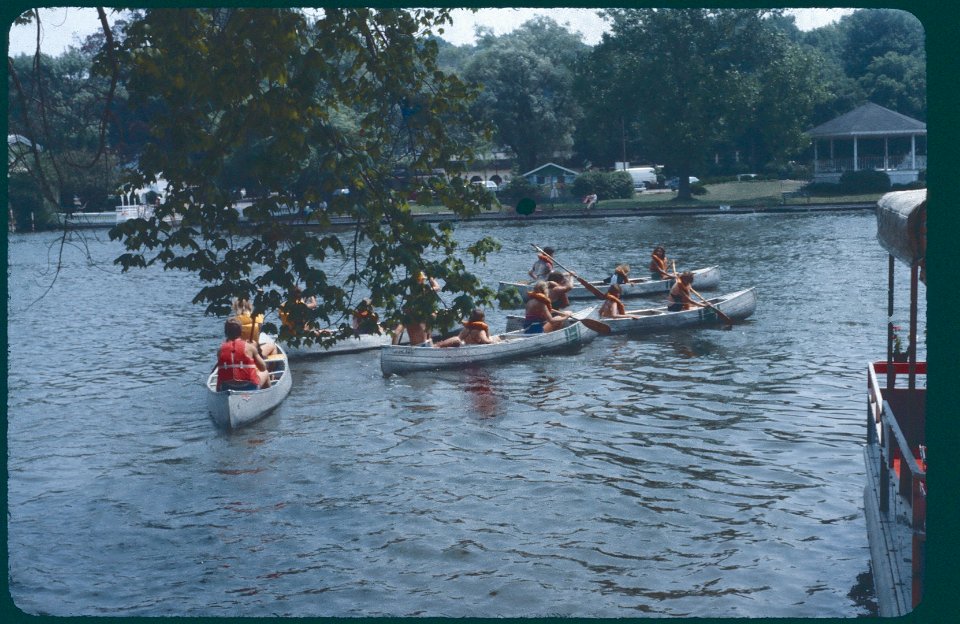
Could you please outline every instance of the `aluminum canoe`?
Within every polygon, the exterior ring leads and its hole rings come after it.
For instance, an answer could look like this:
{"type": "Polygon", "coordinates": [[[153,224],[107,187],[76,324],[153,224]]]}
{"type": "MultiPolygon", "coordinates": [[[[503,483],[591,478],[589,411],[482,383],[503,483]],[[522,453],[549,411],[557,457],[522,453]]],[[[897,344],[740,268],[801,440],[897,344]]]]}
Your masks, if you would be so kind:
{"type": "MultiPolygon", "coordinates": [[[[549,333],[527,334],[517,331],[500,334],[501,342],[488,345],[474,345],[444,348],[402,345],[388,345],[381,348],[381,371],[385,376],[416,371],[455,368],[498,362],[576,348],[596,337],[596,333],[577,321],[572,321],[562,328],[549,333]]],[[[587,318],[597,306],[591,306],[573,314],[576,319],[587,318]]]]}
{"type": "MultiPolygon", "coordinates": [[[[665,305],[646,309],[626,310],[627,314],[637,315],[638,319],[598,319],[611,327],[611,334],[640,333],[691,327],[723,324],[724,322],[713,309],[706,307],[699,307],[677,312],[668,312],[665,305]]],[[[751,316],[756,309],[757,297],[754,287],[707,299],[711,304],[733,320],[742,320],[751,316]]]]}
{"type": "Polygon", "coordinates": [[[268,357],[266,361],[271,377],[272,384],[269,388],[249,391],[227,390],[216,391],[217,377],[216,369],[209,375],[206,382],[207,404],[211,416],[218,426],[229,429],[234,429],[263,418],[281,403],[289,393],[292,387],[292,379],[287,354],[278,343],[278,352],[268,357]]]}
{"type": "MultiPolygon", "coordinates": [[[[625,298],[668,293],[674,283],[674,279],[656,280],[647,277],[639,277],[621,285],[621,298],[625,298]]],[[[720,278],[720,273],[718,265],[704,268],[693,270],[694,278],[693,286],[698,290],[713,290],[719,286],[720,278]]],[[[595,295],[580,283],[575,281],[575,287],[567,293],[570,300],[596,299],[595,295]]],[[[521,295],[525,295],[532,283],[518,282],[508,282],[500,281],[497,289],[501,292],[515,290],[521,295]]],[[[598,280],[589,282],[602,292],[606,292],[610,284],[598,280]]]]}
{"type": "Polygon", "coordinates": [[[309,346],[303,345],[296,347],[285,345],[286,351],[291,359],[297,359],[354,353],[379,349],[391,343],[391,338],[389,334],[363,334],[345,338],[328,347],[315,342],[309,346]]]}

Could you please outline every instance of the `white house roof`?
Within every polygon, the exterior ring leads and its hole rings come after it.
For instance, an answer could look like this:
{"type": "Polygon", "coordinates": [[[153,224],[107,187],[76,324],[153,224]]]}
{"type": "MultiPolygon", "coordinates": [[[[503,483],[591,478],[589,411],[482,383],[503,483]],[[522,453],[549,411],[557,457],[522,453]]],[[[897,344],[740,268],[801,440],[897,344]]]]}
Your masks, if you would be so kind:
{"type": "Polygon", "coordinates": [[[926,135],[926,124],[920,121],[873,103],[869,102],[853,110],[806,132],[811,138],[829,138],[861,136],[893,136],[926,135]]]}
{"type": "Polygon", "coordinates": [[[549,162],[521,175],[524,177],[534,174],[546,168],[551,167],[555,168],[575,176],[579,174],[577,172],[561,166],[551,162],[549,162]]]}

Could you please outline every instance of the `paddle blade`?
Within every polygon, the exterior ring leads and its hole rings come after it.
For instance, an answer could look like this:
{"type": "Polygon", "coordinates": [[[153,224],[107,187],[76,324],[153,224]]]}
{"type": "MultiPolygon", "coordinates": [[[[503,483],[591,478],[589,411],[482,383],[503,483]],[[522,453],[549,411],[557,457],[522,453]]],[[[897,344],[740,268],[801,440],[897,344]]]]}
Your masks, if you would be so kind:
{"type": "Polygon", "coordinates": [[[594,319],[585,318],[581,319],[581,323],[589,329],[601,335],[608,335],[612,332],[610,326],[594,319]]]}

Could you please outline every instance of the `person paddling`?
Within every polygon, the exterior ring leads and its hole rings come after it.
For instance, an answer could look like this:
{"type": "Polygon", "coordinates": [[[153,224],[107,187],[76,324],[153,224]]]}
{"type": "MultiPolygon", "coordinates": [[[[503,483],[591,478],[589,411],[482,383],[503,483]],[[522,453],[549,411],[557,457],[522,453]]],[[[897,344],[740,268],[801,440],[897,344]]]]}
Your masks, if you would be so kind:
{"type": "Polygon", "coordinates": [[[705,305],[692,299],[691,294],[694,277],[693,273],[689,271],[685,271],[679,275],[668,296],[668,304],[667,311],[674,312],[687,310],[693,307],[706,307],[705,305]]]}
{"type": "Polygon", "coordinates": [[[559,271],[552,271],[549,275],[547,280],[548,292],[548,296],[551,302],[553,308],[560,309],[568,307],[570,304],[568,294],[573,288],[572,280],[559,271]]]}
{"type": "Polygon", "coordinates": [[[547,282],[539,281],[534,284],[532,289],[528,294],[528,301],[526,305],[523,326],[525,333],[547,333],[563,327],[569,315],[568,313],[559,314],[554,311],[549,297],[547,282]]]}
{"type": "Polygon", "coordinates": [[[245,340],[241,337],[242,328],[240,323],[234,318],[226,319],[224,326],[225,339],[218,350],[217,369],[217,392],[226,389],[253,389],[270,387],[270,376],[265,362],[260,355],[252,342],[245,340]]]}
{"type": "Polygon", "coordinates": [[[613,319],[626,318],[640,318],[634,315],[630,315],[626,313],[625,306],[620,298],[621,292],[621,287],[615,283],[611,284],[605,296],[605,300],[599,311],[600,318],[609,318],[613,319]]]}
{"type": "Polygon", "coordinates": [[[555,255],[555,250],[551,247],[544,247],[542,253],[538,253],[537,259],[528,274],[533,281],[546,281],[554,268],[553,256],[555,255]]]}
{"type": "Polygon", "coordinates": [[[668,263],[664,246],[657,245],[654,249],[651,255],[651,260],[649,267],[651,275],[651,279],[658,280],[668,279],[674,276],[667,270],[668,263]]]}

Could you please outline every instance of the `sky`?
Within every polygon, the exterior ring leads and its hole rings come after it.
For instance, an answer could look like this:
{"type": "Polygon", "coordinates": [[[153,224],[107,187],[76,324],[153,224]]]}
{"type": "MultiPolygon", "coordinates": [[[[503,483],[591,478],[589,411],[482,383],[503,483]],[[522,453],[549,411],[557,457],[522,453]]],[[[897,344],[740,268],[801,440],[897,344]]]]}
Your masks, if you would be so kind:
{"type": "MultiPolygon", "coordinates": [[[[555,8],[549,9],[521,8],[481,9],[476,13],[459,9],[453,11],[454,26],[446,28],[443,38],[456,45],[473,43],[474,28],[478,25],[488,26],[498,35],[505,34],[537,15],[548,15],[561,25],[567,24],[570,30],[581,34],[585,43],[592,45],[599,41],[605,25],[594,9],[555,8]]],[[[41,48],[44,52],[53,56],[59,55],[70,45],[78,46],[82,39],[100,27],[95,10],[91,8],[61,7],[40,10],[43,27],[41,48]]],[[[853,9],[789,9],[797,18],[797,26],[802,30],[809,30],[831,23],[853,9]]],[[[36,31],[35,25],[24,27],[11,27],[9,55],[31,54],[35,51],[36,31]]]]}

